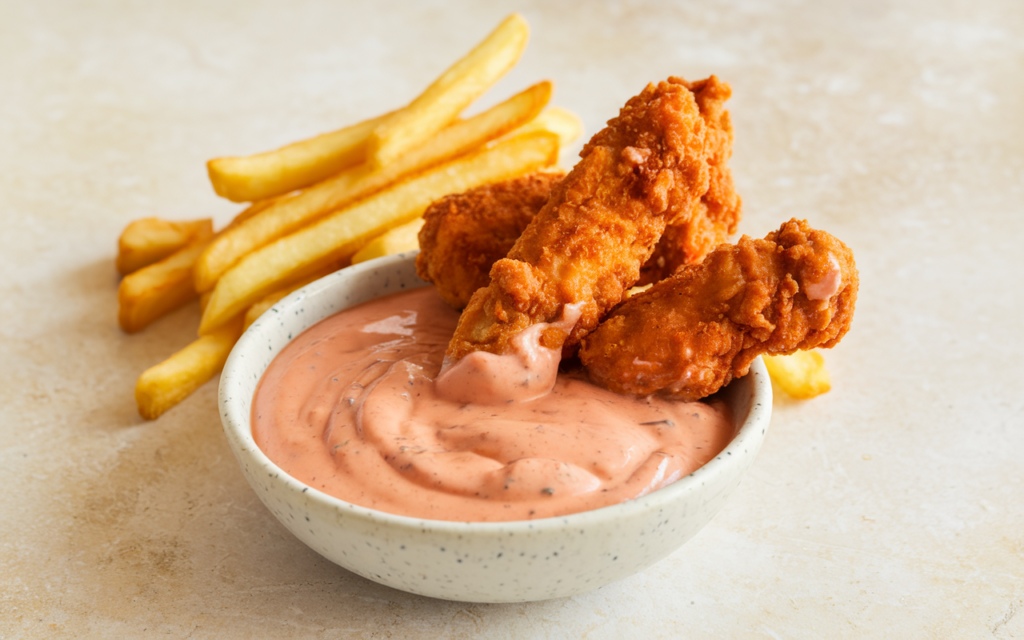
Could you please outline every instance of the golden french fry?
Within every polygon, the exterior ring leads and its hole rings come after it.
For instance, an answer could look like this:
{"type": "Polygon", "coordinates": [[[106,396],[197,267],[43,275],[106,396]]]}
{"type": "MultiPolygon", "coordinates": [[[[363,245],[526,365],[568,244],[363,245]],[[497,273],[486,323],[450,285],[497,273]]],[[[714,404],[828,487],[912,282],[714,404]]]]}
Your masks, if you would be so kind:
{"type": "Polygon", "coordinates": [[[218,235],[201,257],[195,268],[195,286],[200,292],[211,290],[221,276],[246,255],[328,214],[382,189],[405,177],[469,152],[535,118],[550,98],[552,85],[548,82],[541,82],[476,116],[453,124],[440,132],[421,147],[413,150],[383,169],[377,169],[367,164],[361,165],[286,199],[281,200],[258,214],[218,235]]]}
{"type": "Polygon", "coordinates": [[[238,214],[232,220],[226,228],[218,232],[218,235],[226,230],[238,225],[262,211],[277,203],[295,196],[289,195],[267,199],[254,202],[238,214]]]}
{"type": "Polygon", "coordinates": [[[482,184],[509,179],[554,163],[557,159],[558,145],[557,137],[544,131],[515,138],[436,167],[378,193],[247,256],[218,281],[201,321],[200,334],[208,334],[251,305],[287,282],[312,272],[331,262],[347,260],[370,239],[390,229],[419,217],[432,201],[447,194],[460,192],[482,184]]]}
{"type": "Polygon", "coordinates": [[[125,229],[119,239],[116,268],[122,275],[126,275],[163,259],[195,240],[212,235],[212,219],[205,219],[186,221],[169,221],[154,217],[150,217],[132,221],[125,229]]]}
{"type": "Polygon", "coordinates": [[[118,318],[121,328],[128,333],[138,332],[166,313],[186,303],[197,295],[193,284],[192,266],[207,242],[202,240],[189,245],[166,258],[126,276],[121,282],[118,290],[119,312],[118,318]]]}
{"type": "MultiPolygon", "coordinates": [[[[209,228],[204,228],[190,244],[165,258],[125,277],[119,288],[119,323],[126,332],[133,333],[141,330],[163,315],[187,302],[196,296],[193,273],[194,265],[211,240],[209,228]]],[[[231,228],[239,222],[269,206],[270,201],[263,201],[252,205],[237,215],[227,228],[231,228]]],[[[201,309],[205,309],[209,296],[202,296],[200,302],[201,309]]]]}
{"type": "Polygon", "coordinates": [[[243,157],[223,157],[208,161],[207,166],[209,177],[216,193],[234,202],[250,202],[276,197],[321,181],[363,161],[366,156],[366,143],[371,132],[392,114],[386,114],[336,131],[291,144],[276,150],[243,157]]]}
{"type": "Polygon", "coordinates": [[[355,264],[376,258],[419,249],[418,234],[424,223],[423,218],[418,218],[411,222],[394,228],[375,238],[352,256],[351,263],[355,264]]]}
{"type": "Polygon", "coordinates": [[[243,325],[244,329],[246,329],[275,304],[286,296],[311,283],[333,273],[343,266],[339,264],[333,264],[325,268],[299,280],[292,284],[266,296],[251,306],[245,313],[243,325]]]}
{"type": "Polygon", "coordinates": [[[368,152],[376,166],[384,167],[398,160],[402,155],[419,146],[454,120],[458,114],[515,65],[525,48],[529,35],[528,24],[519,14],[513,14],[472,51],[457,62],[411,103],[375,128],[368,142],[368,152]]]}
{"type": "Polygon", "coordinates": [[[627,299],[642,293],[648,289],[653,286],[653,283],[649,284],[637,286],[631,288],[626,292],[625,299],[627,299]]]}
{"type": "Polygon", "coordinates": [[[790,355],[774,356],[762,356],[767,369],[772,380],[784,391],[791,396],[798,399],[809,399],[829,391],[831,387],[829,372],[825,366],[824,358],[816,351],[799,351],[790,355]]]}
{"type": "Polygon", "coordinates": [[[206,336],[201,337],[159,364],[145,371],[138,379],[135,394],[139,413],[144,419],[153,420],[183,400],[219,372],[222,368],[232,348],[242,333],[241,318],[206,336]]]}
{"type": "Polygon", "coordinates": [[[529,122],[506,135],[510,137],[536,131],[547,131],[553,133],[559,137],[560,148],[566,148],[578,139],[583,134],[583,127],[582,122],[577,115],[566,109],[557,106],[546,109],[529,122]]]}
{"type": "Polygon", "coordinates": [[[274,305],[293,291],[290,287],[268,295],[250,307],[246,312],[244,316],[243,325],[244,329],[248,329],[254,322],[274,305]]]}

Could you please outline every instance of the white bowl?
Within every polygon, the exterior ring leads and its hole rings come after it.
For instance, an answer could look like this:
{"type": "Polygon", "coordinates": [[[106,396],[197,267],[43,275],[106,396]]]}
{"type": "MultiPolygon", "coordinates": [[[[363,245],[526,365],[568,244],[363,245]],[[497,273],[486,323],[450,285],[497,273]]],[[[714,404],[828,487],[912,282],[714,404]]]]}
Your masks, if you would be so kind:
{"type": "Polygon", "coordinates": [[[251,401],[257,385],[269,363],[292,338],[336,312],[382,295],[426,285],[416,276],[414,253],[373,260],[340,271],[302,288],[275,305],[242,336],[226,363],[220,382],[219,403],[226,436],[246,478],[269,510],[300,540],[328,559],[357,574],[396,589],[442,599],[478,602],[523,602],[568,596],[590,591],[644,569],[681,546],[712,519],[741,480],[763,442],[772,407],[771,383],[759,358],[745,378],[732,382],[724,392],[739,432],[721,454],[690,475],[669,486],[633,501],[572,515],[528,521],[473,523],[427,520],[390,514],[346,502],[313,489],[286,474],[255,445],[250,426],[251,401]]]}

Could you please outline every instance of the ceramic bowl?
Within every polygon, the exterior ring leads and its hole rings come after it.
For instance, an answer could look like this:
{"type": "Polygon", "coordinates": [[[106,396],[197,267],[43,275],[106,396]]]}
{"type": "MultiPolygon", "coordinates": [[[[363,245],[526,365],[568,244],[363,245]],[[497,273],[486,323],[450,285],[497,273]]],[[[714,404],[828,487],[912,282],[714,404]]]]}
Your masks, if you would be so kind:
{"type": "Polygon", "coordinates": [[[772,403],[770,380],[759,358],[748,376],[730,384],[724,393],[737,425],[737,435],[720,455],[690,475],[665,488],[625,503],[567,516],[527,521],[485,523],[438,521],[399,516],[351,504],[315,490],[286,474],[255,445],[250,426],[250,406],[256,386],[269,363],[291,339],[329,315],[376,297],[425,285],[416,275],[414,254],[402,254],[354,265],[315,282],[285,298],[253,324],[236,345],[225,366],[220,382],[219,403],[226,436],[247,480],[269,510],[301,541],[333,562],[361,576],[396,589],[442,599],[478,602],[523,602],[568,596],[590,591],[640,571],[677,549],[709,522],[741,480],[761,446],[769,421],[772,403]]]}

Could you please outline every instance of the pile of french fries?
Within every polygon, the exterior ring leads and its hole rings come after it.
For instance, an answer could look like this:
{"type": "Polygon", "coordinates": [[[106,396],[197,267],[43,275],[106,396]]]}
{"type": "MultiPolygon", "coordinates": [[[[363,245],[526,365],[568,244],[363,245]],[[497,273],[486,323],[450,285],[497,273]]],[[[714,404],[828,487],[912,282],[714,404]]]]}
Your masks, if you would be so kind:
{"type": "Polygon", "coordinates": [[[529,28],[521,16],[513,14],[473,50],[453,65],[408,106],[340,130],[254,156],[217,158],[207,163],[215,193],[235,202],[252,203],[224,228],[214,233],[210,219],[174,223],[150,217],[130,223],[120,239],[117,266],[124,276],[119,289],[119,323],[127,333],[139,332],[163,315],[199,296],[202,313],[197,340],[140,375],[135,392],[139,414],[154,420],[217,374],[244,329],[282,297],[318,278],[356,262],[417,248],[422,213],[432,201],[449,194],[549,168],[557,163],[559,150],[579,137],[583,129],[577,116],[558,107],[545,109],[553,90],[549,82],[540,82],[477,115],[462,119],[459,114],[516,64],[528,42],[529,28]]]}

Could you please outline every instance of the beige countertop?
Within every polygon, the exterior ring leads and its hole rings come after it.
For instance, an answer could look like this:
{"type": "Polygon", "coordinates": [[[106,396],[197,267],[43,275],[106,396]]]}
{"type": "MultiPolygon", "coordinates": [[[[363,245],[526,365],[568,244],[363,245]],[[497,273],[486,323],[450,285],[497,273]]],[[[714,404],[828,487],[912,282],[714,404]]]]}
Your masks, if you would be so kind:
{"type": "Polygon", "coordinates": [[[521,64],[482,101],[488,105],[543,77],[556,81],[555,103],[579,113],[590,135],[649,80],[717,74],[732,84],[736,147],[732,165],[745,207],[741,231],[758,237],[795,215],[831,232],[855,249],[862,280],[854,329],[827,357],[835,386],[830,394],[805,403],[779,398],[766,443],[748,476],[713,522],[676,553],[640,574],[578,598],[519,605],[473,605],[424,599],[376,585],[326,562],[287,533],[257,499],[237,468],[219,425],[214,382],[153,423],[137,417],[132,391],[137,374],[192,340],[199,315],[194,303],[131,337],[116,325],[115,239],[128,221],[145,216],[229,219],[239,208],[213,196],[203,163],[212,156],[260,151],[356,121],[406,102],[493,27],[507,12],[484,2],[384,3],[260,3],[0,2],[0,521],[0,638],[167,636],[197,638],[388,638],[919,637],[1024,638],[1024,349],[1020,277],[1024,269],[1024,4],[1016,2],[651,2],[518,2],[534,34],[521,64]]]}

